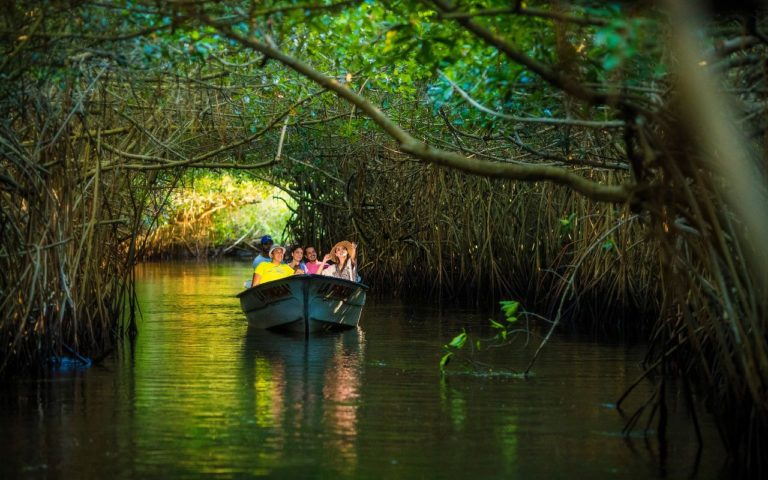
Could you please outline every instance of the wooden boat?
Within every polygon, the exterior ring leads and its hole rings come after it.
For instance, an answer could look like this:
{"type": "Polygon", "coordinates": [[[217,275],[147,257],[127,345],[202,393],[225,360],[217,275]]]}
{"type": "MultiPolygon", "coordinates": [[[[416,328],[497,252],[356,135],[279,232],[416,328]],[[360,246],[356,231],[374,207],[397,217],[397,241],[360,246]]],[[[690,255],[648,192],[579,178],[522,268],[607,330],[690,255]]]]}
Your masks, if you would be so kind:
{"type": "Polygon", "coordinates": [[[279,280],[265,283],[248,289],[237,295],[250,325],[258,328],[279,329],[308,334],[317,331],[351,329],[358,325],[366,298],[367,285],[327,276],[313,275],[295,275],[279,280]]]}

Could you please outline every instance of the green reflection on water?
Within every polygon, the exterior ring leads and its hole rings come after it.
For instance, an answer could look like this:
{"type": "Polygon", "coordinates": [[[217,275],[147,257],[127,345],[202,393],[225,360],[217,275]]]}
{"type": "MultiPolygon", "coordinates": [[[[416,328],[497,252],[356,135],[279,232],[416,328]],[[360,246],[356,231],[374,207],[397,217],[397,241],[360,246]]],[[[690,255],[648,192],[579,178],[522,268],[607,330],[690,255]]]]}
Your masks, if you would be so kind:
{"type": "Polygon", "coordinates": [[[163,274],[145,276],[139,296],[142,310],[151,321],[143,322],[139,344],[135,350],[134,377],[137,386],[132,423],[139,448],[157,453],[146,457],[150,463],[167,461],[182,471],[198,471],[221,474],[234,469],[257,475],[288,469],[305,468],[319,459],[321,469],[349,474],[355,470],[355,447],[360,376],[362,332],[315,338],[308,344],[303,339],[247,329],[236,300],[232,270],[215,266],[180,270],[171,283],[163,274]],[[301,456],[291,455],[296,451],[306,452],[301,456]]]}
{"type": "Polygon", "coordinates": [[[442,409],[448,414],[451,420],[454,430],[458,432],[463,431],[466,418],[466,402],[461,392],[454,388],[449,387],[447,381],[443,375],[440,382],[440,396],[442,409]]]}
{"type": "Polygon", "coordinates": [[[503,415],[499,423],[498,434],[501,447],[501,452],[507,465],[512,466],[516,465],[518,461],[518,423],[519,419],[517,415],[503,415]]]}
{"type": "MultiPolygon", "coordinates": [[[[534,380],[507,375],[439,375],[437,365],[445,342],[467,325],[487,324],[487,317],[470,311],[442,311],[428,306],[369,299],[359,331],[305,340],[248,329],[234,294],[240,289],[248,261],[211,264],[147,264],[138,274],[142,315],[139,338],[102,366],[0,389],[0,428],[6,440],[0,452],[0,478],[197,478],[208,475],[226,478],[439,478],[443,479],[484,478],[718,478],[721,453],[712,423],[701,417],[706,450],[701,467],[695,465],[696,445],[687,410],[669,409],[670,462],[660,469],[656,437],[620,436],[625,418],[603,405],[614,400],[638,375],[642,350],[554,336],[538,362],[534,380]]],[[[488,362],[512,370],[529,359],[525,352],[497,349],[488,362]]],[[[641,405],[647,398],[639,394],[629,404],[641,405]]],[[[651,392],[650,386],[640,385],[638,391],[651,392]]]]}
{"type": "Polygon", "coordinates": [[[278,401],[282,400],[275,392],[276,387],[275,374],[267,359],[262,357],[257,357],[255,361],[255,367],[256,377],[253,383],[255,401],[254,408],[254,416],[259,427],[266,428],[270,428],[275,426],[275,418],[278,417],[280,412],[273,412],[273,407],[278,409],[278,401]]]}

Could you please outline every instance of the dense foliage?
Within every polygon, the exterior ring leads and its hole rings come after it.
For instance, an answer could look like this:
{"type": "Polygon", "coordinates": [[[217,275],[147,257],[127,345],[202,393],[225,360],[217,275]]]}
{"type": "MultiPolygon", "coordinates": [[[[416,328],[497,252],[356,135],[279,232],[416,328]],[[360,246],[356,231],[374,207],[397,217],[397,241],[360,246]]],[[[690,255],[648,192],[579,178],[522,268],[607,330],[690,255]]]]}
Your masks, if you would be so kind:
{"type": "MultiPolygon", "coordinates": [[[[655,313],[647,373],[661,380],[648,415],[663,431],[667,379],[681,378],[706,399],[719,419],[728,448],[759,464],[768,426],[768,340],[765,333],[768,272],[759,252],[768,239],[765,217],[766,38],[764,15],[750,9],[703,20],[693,2],[671,2],[656,10],[633,3],[369,0],[242,2],[122,1],[107,2],[18,2],[2,12],[2,176],[2,323],[0,330],[4,362],[59,355],[64,347],[94,352],[119,325],[113,317],[130,287],[130,268],[153,234],[188,169],[232,169],[279,186],[296,202],[289,236],[326,247],[342,236],[359,242],[363,273],[376,288],[476,299],[485,292],[514,296],[559,321],[564,313],[598,313],[593,327],[625,330],[633,324],[629,315],[614,324],[612,312],[655,313]]],[[[233,205],[246,201],[241,190],[223,195],[233,205]]]]}
{"type": "MultiPolygon", "coordinates": [[[[230,253],[243,252],[247,253],[257,248],[247,241],[270,233],[278,243],[285,243],[284,229],[294,207],[292,199],[279,189],[261,181],[239,177],[228,173],[220,174],[205,172],[190,172],[186,182],[172,191],[167,202],[157,213],[157,228],[146,228],[147,247],[144,253],[145,257],[186,257],[203,258],[230,253]]],[[[148,214],[146,222],[150,224],[155,218],[148,214]]]]}

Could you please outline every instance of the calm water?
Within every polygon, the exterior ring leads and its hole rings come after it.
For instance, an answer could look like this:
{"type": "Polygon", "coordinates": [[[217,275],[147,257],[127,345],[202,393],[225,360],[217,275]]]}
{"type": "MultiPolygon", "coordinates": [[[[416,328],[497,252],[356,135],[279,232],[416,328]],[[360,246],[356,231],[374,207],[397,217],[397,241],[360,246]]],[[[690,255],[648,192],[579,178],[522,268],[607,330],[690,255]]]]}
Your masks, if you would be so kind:
{"type": "MultiPolygon", "coordinates": [[[[642,348],[600,344],[575,338],[554,338],[536,365],[534,380],[525,380],[502,374],[479,376],[453,374],[442,380],[437,370],[443,344],[463,328],[486,324],[488,317],[474,312],[369,299],[359,330],[311,339],[307,344],[303,339],[248,329],[234,297],[249,269],[246,263],[144,265],[139,272],[142,316],[139,338],[97,368],[60,372],[45,380],[4,384],[0,399],[0,478],[182,478],[217,477],[425,479],[482,478],[715,478],[722,475],[723,455],[710,420],[702,418],[706,445],[697,465],[695,437],[682,399],[672,398],[670,444],[664,462],[653,435],[646,439],[640,431],[622,437],[625,418],[609,405],[638,377],[642,348]]],[[[521,347],[498,349],[485,358],[501,368],[523,369],[532,350],[521,347]]],[[[640,405],[653,387],[643,384],[628,406],[640,405]]]]}

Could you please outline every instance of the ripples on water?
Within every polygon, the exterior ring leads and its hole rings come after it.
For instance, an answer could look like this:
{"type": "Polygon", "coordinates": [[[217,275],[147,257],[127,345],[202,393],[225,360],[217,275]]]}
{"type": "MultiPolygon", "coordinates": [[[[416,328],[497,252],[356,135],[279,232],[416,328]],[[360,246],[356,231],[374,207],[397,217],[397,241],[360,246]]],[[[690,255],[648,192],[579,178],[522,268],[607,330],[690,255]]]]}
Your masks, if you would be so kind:
{"type": "MultiPolygon", "coordinates": [[[[0,422],[5,444],[0,451],[0,478],[196,478],[200,476],[294,478],[631,478],[713,478],[719,475],[722,457],[713,427],[704,417],[705,451],[697,467],[695,439],[682,400],[672,399],[669,460],[660,466],[656,441],[634,431],[628,439],[621,435],[625,419],[609,406],[638,375],[642,349],[599,344],[574,338],[557,338],[547,346],[530,381],[507,375],[438,375],[442,345],[464,327],[479,329],[487,318],[470,310],[447,310],[369,298],[359,330],[305,339],[248,329],[235,297],[249,271],[247,263],[226,262],[207,264],[182,263],[143,265],[139,271],[142,318],[138,340],[102,365],[86,370],[55,374],[43,381],[25,381],[2,385],[0,422]]],[[[488,351],[483,358],[499,368],[520,371],[526,364],[532,350],[519,347],[488,351]]],[[[637,407],[652,387],[644,384],[629,403],[637,407]]]]}

